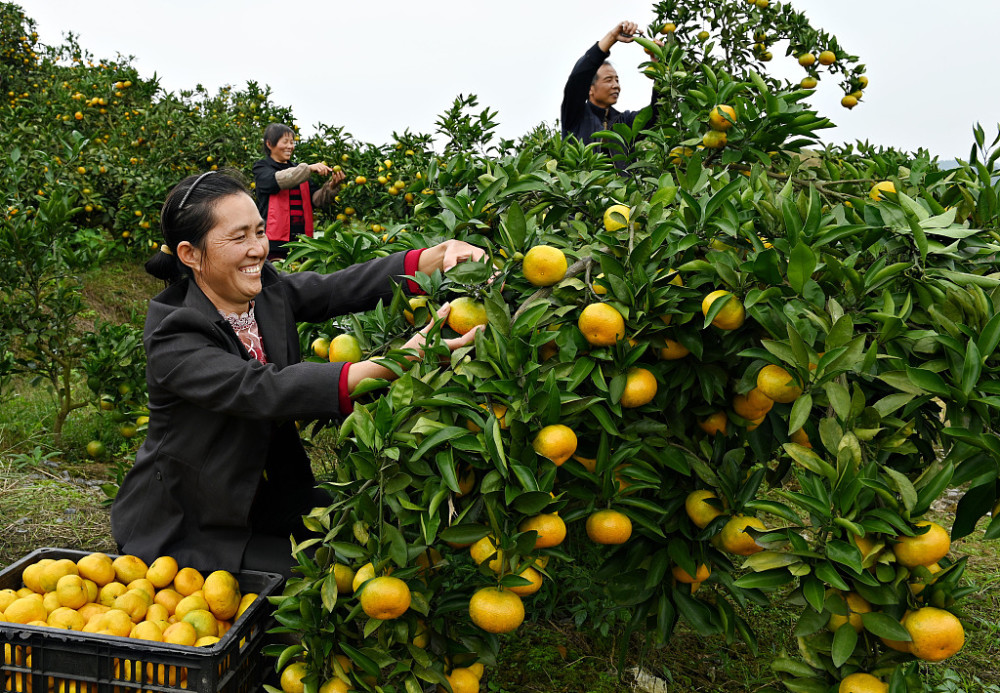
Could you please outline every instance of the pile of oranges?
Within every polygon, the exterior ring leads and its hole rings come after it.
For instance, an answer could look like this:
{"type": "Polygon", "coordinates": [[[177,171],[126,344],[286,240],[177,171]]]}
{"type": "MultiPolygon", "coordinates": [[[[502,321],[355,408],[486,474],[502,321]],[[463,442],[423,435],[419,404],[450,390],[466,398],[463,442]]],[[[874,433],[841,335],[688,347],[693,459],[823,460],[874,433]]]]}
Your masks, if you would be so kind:
{"type": "Polygon", "coordinates": [[[102,553],[91,553],[77,560],[44,558],[23,568],[21,589],[0,589],[0,621],[190,646],[209,646],[219,641],[257,597],[254,593],[241,594],[239,583],[231,573],[220,570],[204,576],[192,567],[180,567],[171,556],[157,557],[150,566],[137,556],[125,555],[114,558],[102,553]]]}

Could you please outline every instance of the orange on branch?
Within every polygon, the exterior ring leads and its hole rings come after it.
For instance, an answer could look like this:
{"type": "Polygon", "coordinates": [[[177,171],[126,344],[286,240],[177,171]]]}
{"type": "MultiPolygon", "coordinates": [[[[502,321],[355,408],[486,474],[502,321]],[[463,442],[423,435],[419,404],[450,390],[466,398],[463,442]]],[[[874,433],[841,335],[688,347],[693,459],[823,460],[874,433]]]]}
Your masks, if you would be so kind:
{"type": "Polygon", "coordinates": [[[562,424],[556,424],[543,427],[536,436],[532,444],[536,453],[552,461],[557,466],[561,465],[573,455],[577,447],[577,437],[573,430],[562,424]]]}
{"type": "Polygon", "coordinates": [[[762,368],[757,377],[757,388],[767,397],[778,403],[790,403],[797,399],[802,393],[802,389],[796,382],[790,373],[780,366],[769,364],[762,368]]]}
{"type": "Polygon", "coordinates": [[[625,387],[620,400],[621,406],[625,408],[635,408],[649,403],[657,393],[657,381],[654,375],[647,369],[640,367],[632,367],[627,373],[625,387]]]}
{"type": "Polygon", "coordinates": [[[604,303],[594,303],[588,305],[582,310],[578,320],[578,327],[586,340],[594,346],[611,346],[624,337],[625,333],[625,326],[624,319],[621,313],[611,305],[604,303]]]}
{"type": "Polygon", "coordinates": [[[447,318],[447,325],[456,332],[463,335],[479,325],[486,325],[488,321],[484,304],[468,296],[462,296],[451,301],[451,308],[447,318]]]}
{"type": "Polygon", "coordinates": [[[549,245],[537,245],[528,250],[523,259],[522,268],[525,279],[534,286],[541,287],[554,285],[565,278],[568,265],[566,257],[562,250],[549,245]]]}
{"type": "Polygon", "coordinates": [[[597,544],[608,545],[616,545],[624,543],[630,538],[632,531],[632,523],[629,517],[618,511],[609,509],[603,509],[595,512],[588,517],[586,523],[586,531],[590,539],[597,544]]]}

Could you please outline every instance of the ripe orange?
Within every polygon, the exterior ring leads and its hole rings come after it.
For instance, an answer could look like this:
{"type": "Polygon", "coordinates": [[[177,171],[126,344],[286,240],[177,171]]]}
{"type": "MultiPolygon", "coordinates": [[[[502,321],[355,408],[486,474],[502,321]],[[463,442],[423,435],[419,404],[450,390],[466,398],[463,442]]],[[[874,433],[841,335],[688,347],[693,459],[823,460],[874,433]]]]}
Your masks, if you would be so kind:
{"type": "Polygon", "coordinates": [[[352,583],[352,591],[356,593],[362,585],[375,577],[375,572],[373,564],[370,561],[358,569],[354,576],[352,583]]]}
{"type": "Polygon", "coordinates": [[[849,675],[842,680],[838,689],[838,693],[888,693],[889,685],[868,673],[857,672],[849,675]]]}
{"type": "Polygon", "coordinates": [[[720,535],[720,540],[723,550],[733,554],[747,556],[763,550],[761,546],[757,544],[753,536],[745,531],[749,527],[763,532],[766,528],[762,521],[755,517],[739,515],[735,515],[727,521],[720,535]]]}
{"type": "Polygon", "coordinates": [[[533,447],[537,454],[550,460],[559,467],[574,454],[577,446],[577,437],[573,430],[562,424],[556,424],[543,427],[533,441],[533,447]]]}
{"type": "Polygon", "coordinates": [[[522,585],[510,587],[508,589],[518,595],[523,597],[533,594],[539,590],[542,584],[542,575],[533,566],[528,566],[518,575],[523,578],[528,579],[532,583],[529,585],[522,585]]]}
{"type": "Polygon", "coordinates": [[[717,130],[709,130],[703,137],[702,142],[704,147],[710,149],[720,149],[726,146],[728,139],[727,135],[725,132],[717,130]]]}
{"type": "Polygon", "coordinates": [[[709,125],[713,130],[724,132],[731,128],[736,118],[736,112],[730,105],[719,105],[712,109],[709,116],[709,125]]]}
{"type": "Polygon", "coordinates": [[[843,596],[846,602],[847,614],[842,615],[835,613],[831,614],[828,624],[829,629],[834,633],[843,625],[848,624],[857,632],[861,632],[863,625],[861,614],[871,612],[872,608],[870,603],[858,594],[853,592],[848,592],[843,596]]]}
{"type": "Polygon", "coordinates": [[[824,50],[818,55],[818,60],[821,65],[827,66],[832,64],[837,60],[836,55],[833,51],[829,50],[824,50]]]}
{"type": "Polygon", "coordinates": [[[798,444],[811,449],[813,447],[809,438],[804,429],[800,428],[790,434],[789,437],[790,442],[798,444]]]}
{"type": "Polygon", "coordinates": [[[293,662],[286,667],[282,672],[280,676],[280,688],[286,693],[303,693],[304,689],[304,684],[303,680],[308,672],[305,662],[293,662]]]}
{"type": "Polygon", "coordinates": [[[128,555],[124,555],[116,557],[112,563],[118,581],[126,585],[134,580],[145,577],[148,568],[144,561],[136,556],[128,555]]]}
{"type": "Polygon", "coordinates": [[[768,397],[758,388],[754,388],[745,395],[737,395],[733,397],[732,404],[733,410],[740,416],[745,419],[752,421],[760,418],[767,414],[773,406],[774,401],[768,397]]]}
{"type": "Polygon", "coordinates": [[[657,381],[654,375],[647,369],[640,367],[633,367],[627,372],[625,388],[620,399],[621,406],[625,408],[635,408],[649,403],[657,393],[657,381]]]}
{"type": "Polygon", "coordinates": [[[375,578],[366,584],[360,598],[362,608],[369,617],[381,620],[388,620],[397,618],[409,609],[411,601],[410,589],[403,580],[388,575],[375,578]]]}
{"type": "MultiPolygon", "coordinates": [[[[409,310],[404,309],[404,317],[410,325],[415,325],[415,316],[414,312],[417,308],[422,307],[427,305],[428,299],[426,296],[416,296],[408,299],[409,310]]],[[[421,322],[422,326],[426,321],[426,320],[421,322]]]]}
{"type": "Polygon", "coordinates": [[[342,679],[334,677],[322,684],[319,690],[319,693],[348,693],[353,690],[350,685],[343,681],[342,679]]]}
{"type": "Polygon", "coordinates": [[[693,491],[689,493],[685,500],[685,509],[692,522],[698,527],[704,529],[717,517],[724,514],[723,510],[708,502],[708,499],[718,499],[715,493],[711,491],[702,489],[693,491]]]}
{"type": "Polygon", "coordinates": [[[852,109],[859,103],[859,99],[853,94],[849,94],[844,96],[841,100],[841,105],[848,109],[852,109]]]}
{"type": "Polygon", "coordinates": [[[890,192],[895,193],[896,189],[892,181],[881,181],[872,186],[869,193],[869,197],[873,200],[878,201],[885,198],[882,192],[890,192]]]}
{"type": "Polygon", "coordinates": [[[566,257],[562,250],[549,245],[539,245],[533,247],[524,255],[522,269],[524,276],[532,285],[540,287],[550,286],[559,282],[565,277],[568,265],[566,257]]]}
{"type": "Polygon", "coordinates": [[[950,538],[946,529],[937,523],[925,521],[915,523],[916,528],[926,527],[930,528],[926,532],[912,537],[902,536],[896,537],[892,550],[898,562],[904,566],[911,568],[916,566],[933,564],[945,557],[950,549],[950,538]]]}
{"type": "Polygon", "coordinates": [[[362,353],[359,342],[355,336],[351,334],[339,334],[329,344],[327,356],[329,362],[333,363],[337,362],[356,363],[362,361],[362,353]]]}
{"type": "Polygon", "coordinates": [[[180,569],[174,578],[174,589],[183,596],[188,596],[201,589],[204,583],[204,578],[199,571],[190,567],[185,567],[180,569]]]}
{"type": "Polygon", "coordinates": [[[802,79],[799,86],[803,89],[815,89],[818,84],[818,80],[813,77],[807,77],[802,79]]]}
{"type": "Polygon", "coordinates": [[[769,364],[762,368],[757,377],[757,388],[769,398],[778,403],[790,403],[797,399],[802,393],[802,388],[798,385],[789,372],[780,366],[769,364]]]}
{"type": "Polygon", "coordinates": [[[921,594],[927,585],[934,582],[933,576],[942,570],[938,563],[933,563],[924,567],[930,575],[930,577],[925,577],[922,575],[913,575],[909,582],[909,588],[912,595],[917,596],[921,594]]]}
{"type": "Polygon", "coordinates": [[[57,583],[56,590],[57,599],[60,606],[74,609],[78,609],[89,601],[87,590],[84,579],[77,575],[70,574],[62,576],[57,583]]]}
{"type": "Polygon", "coordinates": [[[723,299],[727,301],[725,305],[719,312],[712,321],[712,325],[724,330],[734,330],[743,325],[746,315],[744,305],[731,292],[724,290],[718,290],[710,293],[703,299],[702,306],[703,315],[707,317],[712,305],[716,300],[723,299]]]}
{"type": "Polygon", "coordinates": [[[903,624],[911,636],[910,652],[919,659],[934,662],[941,661],[955,654],[963,647],[965,639],[964,629],[958,618],[948,611],[933,607],[923,607],[912,612],[905,617],[903,624]]]}
{"type": "Polygon", "coordinates": [[[14,623],[25,624],[39,620],[44,621],[48,618],[48,613],[40,599],[28,597],[22,597],[13,601],[4,612],[4,618],[8,621],[14,623]]]}
{"type": "Polygon", "coordinates": [[[589,516],[586,522],[586,531],[590,539],[596,543],[606,545],[615,545],[624,543],[630,538],[632,531],[632,523],[628,517],[619,511],[608,509],[603,509],[595,512],[589,516]]]}
{"type": "Polygon", "coordinates": [[[801,66],[806,67],[813,65],[816,61],[816,56],[810,53],[805,53],[798,56],[798,62],[801,66]]]}
{"type": "MultiPolygon", "coordinates": [[[[450,685],[452,693],[477,693],[480,689],[480,680],[474,673],[465,668],[456,668],[451,673],[446,675],[447,680],[450,685]]],[[[442,693],[446,693],[447,689],[440,685],[437,690],[442,693]]]]}
{"type": "Polygon", "coordinates": [[[167,587],[174,579],[179,569],[177,562],[172,556],[158,556],[150,565],[147,571],[146,577],[155,589],[161,589],[167,587]]]}
{"type": "Polygon", "coordinates": [[[624,337],[625,333],[625,326],[624,319],[620,312],[611,305],[604,303],[594,303],[588,305],[582,310],[578,320],[578,327],[590,344],[597,346],[611,346],[624,337]]]}
{"type": "Polygon", "coordinates": [[[674,577],[679,583],[691,584],[696,582],[700,583],[707,579],[711,573],[711,567],[704,563],[697,565],[695,576],[691,575],[679,565],[672,566],[671,570],[674,577]]]}
{"type": "Polygon", "coordinates": [[[566,536],[566,524],[557,513],[544,513],[526,519],[520,523],[518,528],[520,532],[535,531],[539,532],[534,547],[535,549],[548,548],[561,544],[566,536]]]}
{"type": "Polygon", "coordinates": [[[523,603],[518,595],[506,589],[499,589],[495,587],[486,587],[477,591],[470,600],[469,607],[470,618],[477,626],[488,632],[496,634],[511,632],[523,622],[525,614],[523,603]]]}
{"type": "Polygon", "coordinates": [[[698,421],[698,426],[709,435],[713,436],[719,433],[725,436],[727,429],[727,423],[728,419],[725,411],[719,411],[710,415],[706,418],[698,421]]]}
{"type": "Polygon", "coordinates": [[[468,296],[463,296],[451,301],[451,308],[447,318],[447,325],[456,332],[464,335],[477,326],[487,324],[486,310],[484,304],[468,296]]]}
{"type": "Polygon", "coordinates": [[[487,536],[478,540],[470,546],[470,555],[476,564],[479,565],[489,559],[488,567],[495,572],[499,573],[502,568],[504,560],[504,552],[498,551],[496,543],[492,537],[487,536]]]}
{"type": "Polygon", "coordinates": [[[316,339],[311,343],[310,348],[315,356],[324,359],[328,359],[330,340],[321,337],[316,339]]]}
{"type": "Polygon", "coordinates": [[[630,218],[630,210],[626,205],[620,204],[616,204],[607,208],[604,213],[603,218],[604,227],[608,231],[615,231],[624,228],[628,225],[630,218]],[[620,215],[624,218],[624,222],[620,221],[613,216],[620,215]]]}
{"type": "Polygon", "coordinates": [[[233,618],[238,611],[241,600],[240,584],[232,574],[224,570],[213,571],[207,578],[203,586],[203,591],[205,599],[208,604],[210,612],[219,620],[228,620],[233,618]]]}
{"type": "Polygon", "coordinates": [[[678,360],[683,358],[690,353],[689,349],[677,341],[670,339],[666,339],[664,347],[660,349],[659,356],[661,360],[678,360]]]}

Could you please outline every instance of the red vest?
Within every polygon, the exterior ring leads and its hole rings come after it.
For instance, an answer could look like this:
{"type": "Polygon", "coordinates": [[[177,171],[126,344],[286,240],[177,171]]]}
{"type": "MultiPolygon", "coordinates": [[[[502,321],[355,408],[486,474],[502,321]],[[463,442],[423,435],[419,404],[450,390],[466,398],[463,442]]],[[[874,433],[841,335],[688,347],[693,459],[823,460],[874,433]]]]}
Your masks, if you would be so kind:
{"type": "MultiPolygon", "coordinates": [[[[271,195],[268,204],[267,218],[265,222],[266,234],[269,240],[282,241],[290,241],[290,214],[289,191],[287,189],[271,195]]],[[[305,181],[298,186],[302,199],[305,233],[308,237],[313,237],[313,211],[311,201],[311,195],[309,182],[305,181]]]]}

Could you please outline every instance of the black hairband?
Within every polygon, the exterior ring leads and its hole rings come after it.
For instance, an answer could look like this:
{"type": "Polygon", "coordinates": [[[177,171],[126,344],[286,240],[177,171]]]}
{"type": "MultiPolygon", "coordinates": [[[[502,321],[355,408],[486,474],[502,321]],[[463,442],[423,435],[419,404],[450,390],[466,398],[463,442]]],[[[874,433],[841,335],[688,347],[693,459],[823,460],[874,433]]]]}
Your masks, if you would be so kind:
{"type": "Polygon", "coordinates": [[[192,184],[188,189],[184,195],[179,205],[178,209],[183,209],[183,208],[189,197],[192,192],[202,180],[202,179],[211,174],[216,173],[216,171],[207,171],[200,175],[192,184]]]}

